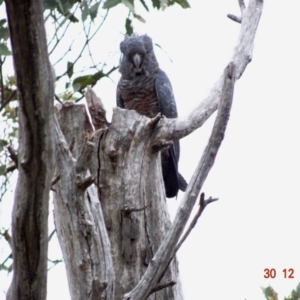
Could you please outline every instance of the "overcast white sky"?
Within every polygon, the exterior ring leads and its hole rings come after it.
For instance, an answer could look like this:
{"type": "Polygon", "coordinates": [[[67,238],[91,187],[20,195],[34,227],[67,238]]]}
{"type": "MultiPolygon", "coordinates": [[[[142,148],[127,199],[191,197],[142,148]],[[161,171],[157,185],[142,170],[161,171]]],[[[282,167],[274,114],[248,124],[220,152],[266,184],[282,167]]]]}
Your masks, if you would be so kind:
{"type": "MultiPolygon", "coordinates": [[[[300,25],[300,2],[296,0],[266,1],[256,37],[252,62],[236,85],[233,106],[228,128],[215,164],[203,188],[206,195],[221,198],[218,202],[209,206],[178,254],[185,300],[207,299],[255,300],[264,299],[260,286],[272,285],[283,300],[300,281],[300,243],[298,238],[300,225],[299,211],[300,187],[299,89],[300,49],[299,35],[300,25]],[[264,268],[274,268],[278,272],[275,279],[264,279],[264,268]],[[286,268],[294,268],[294,279],[285,279],[282,271],[286,268]]],[[[167,72],[172,82],[180,117],[188,114],[207,95],[232,55],[239,31],[239,25],[226,18],[227,13],[239,13],[238,0],[190,0],[191,9],[185,10],[175,6],[163,12],[152,12],[148,14],[142,9],[137,10],[147,20],[146,24],[134,22],[135,27],[139,33],[148,33],[156,43],[162,46],[166,54],[158,48],[155,49],[161,68],[167,72]]],[[[204,126],[181,141],[180,172],[188,181],[191,177],[207,142],[215,114],[204,126]]],[[[126,12],[120,7],[112,10],[108,21],[96,40],[99,59],[110,52],[112,60],[119,57],[119,43],[123,38],[120,32],[126,12]]],[[[48,299],[69,299],[63,264],[49,271],[48,299]]],[[[101,97],[110,117],[115,103],[115,88],[120,75],[116,72],[112,77],[113,81],[104,78],[95,88],[97,94],[101,97]]],[[[171,214],[174,214],[183,194],[176,200],[169,200],[171,214]]],[[[54,259],[60,258],[55,243],[50,244],[50,257],[54,259]]],[[[0,274],[0,290],[2,281],[6,287],[9,279],[0,274]]],[[[4,219],[2,207],[0,218],[4,219]]],[[[0,262],[3,257],[0,247],[0,262]]],[[[0,299],[5,299],[1,291],[0,299]]],[[[4,226],[5,222],[1,221],[0,226],[4,226]]]]}

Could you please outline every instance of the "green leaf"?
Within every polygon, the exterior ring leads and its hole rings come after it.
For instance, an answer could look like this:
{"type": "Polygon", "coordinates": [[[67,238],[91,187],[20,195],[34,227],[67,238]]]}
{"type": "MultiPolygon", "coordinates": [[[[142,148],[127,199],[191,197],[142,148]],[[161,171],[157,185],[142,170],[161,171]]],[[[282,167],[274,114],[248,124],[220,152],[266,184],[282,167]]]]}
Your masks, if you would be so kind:
{"type": "Polygon", "coordinates": [[[4,146],[5,148],[8,144],[9,143],[5,140],[4,139],[0,139],[0,152],[4,150],[4,146]]]}
{"type": "Polygon", "coordinates": [[[121,1],[123,0],[106,0],[105,3],[104,3],[102,8],[105,9],[109,9],[123,2],[121,1]]]}
{"type": "Polygon", "coordinates": [[[63,12],[65,13],[70,11],[71,10],[73,6],[77,1],[72,0],[62,1],[58,0],[63,8],[63,12]]]}
{"type": "Polygon", "coordinates": [[[6,44],[2,43],[0,43],[0,55],[7,56],[11,55],[12,54],[10,50],[8,48],[6,44]]]}
{"type": "Polygon", "coordinates": [[[90,14],[91,20],[94,20],[96,18],[98,11],[98,7],[99,9],[100,2],[99,2],[95,4],[90,8],[90,14]]]}
{"type": "Polygon", "coordinates": [[[135,13],[135,9],[134,6],[130,1],[126,0],[122,0],[122,3],[133,13],[135,13]]]}
{"type": "Polygon", "coordinates": [[[132,20],[131,20],[128,18],[126,18],[125,25],[126,34],[129,36],[131,36],[133,33],[132,20]]]}
{"type": "Polygon", "coordinates": [[[82,2],[79,0],[56,0],[57,4],[56,9],[57,7],[58,12],[62,14],[65,18],[69,19],[71,22],[75,23],[79,21],[71,11],[72,8],[76,2],[82,2]]]}
{"type": "Polygon", "coordinates": [[[140,1],[146,10],[148,13],[149,11],[149,9],[144,0],[140,0],[140,1]]]}
{"type": "Polygon", "coordinates": [[[73,88],[75,92],[80,91],[78,92],[83,92],[83,89],[87,87],[89,85],[94,86],[101,78],[106,77],[109,75],[109,71],[108,73],[103,73],[103,71],[98,71],[100,72],[97,72],[92,75],[86,75],[75,78],[72,84],[73,88]]]}
{"type": "Polygon", "coordinates": [[[8,41],[9,35],[9,31],[7,27],[0,27],[0,39],[2,39],[6,41],[7,39],[8,41]]]}
{"type": "Polygon", "coordinates": [[[160,0],[160,7],[163,11],[164,10],[170,5],[174,4],[174,2],[172,3],[173,2],[169,2],[169,0],[160,0]]]}
{"type": "Polygon", "coordinates": [[[266,287],[268,288],[261,287],[266,298],[266,299],[271,300],[278,300],[278,295],[275,291],[271,286],[266,287]]]}
{"type": "Polygon", "coordinates": [[[6,19],[1,19],[0,22],[0,27],[4,27],[2,26],[6,23],[6,19]]]}
{"type": "Polygon", "coordinates": [[[185,9],[186,8],[190,8],[190,5],[188,1],[184,0],[173,0],[183,8],[185,9]]]}
{"type": "Polygon", "coordinates": [[[0,177],[2,174],[3,176],[6,170],[6,166],[4,165],[0,165],[0,177]]]}
{"type": "Polygon", "coordinates": [[[55,0],[44,0],[44,9],[48,9],[53,10],[57,8],[57,1],[55,0]]]}
{"type": "Polygon", "coordinates": [[[141,22],[144,23],[146,23],[146,20],[141,16],[137,14],[133,13],[133,16],[141,22]]]}
{"type": "Polygon", "coordinates": [[[86,1],[83,1],[82,4],[83,8],[82,10],[82,14],[81,19],[82,17],[82,22],[84,22],[87,18],[89,14],[89,9],[88,5],[86,1]]]}
{"type": "Polygon", "coordinates": [[[160,9],[160,0],[152,0],[152,4],[154,8],[160,9]]]}
{"type": "Polygon", "coordinates": [[[75,16],[75,15],[70,12],[68,12],[65,14],[63,15],[72,22],[75,23],[79,22],[79,21],[75,16]]]}
{"type": "Polygon", "coordinates": [[[59,11],[62,13],[60,14],[64,14],[64,8],[61,1],[59,0],[57,0],[58,7],[57,5],[58,12],[59,11]]]}
{"type": "MultiPolygon", "coordinates": [[[[162,9],[162,10],[166,9],[169,6],[174,5],[175,3],[179,4],[182,8],[190,8],[190,5],[188,1],[186,0],[151,0],[152,2],[153,7],[159,9],[157,10],[162,9]]],[[[139,0],[142,1],[144,0],[139,0]]]]}
{"type": "Polygon", "coordinates": [[[73,73],[74,69],[73,71],[74,65],[73,63],[68,61],[67,64],[67,74],[69,78],[71,78],[73,74],[73,73]]]}
{"type": "Polygon", "coordinates": [[[94,81],[95,82],[91,84],[95,85],[97,82],[97,81],[104,77],[106,77],[106,74],[102,72],[104,71],[98,71],[100,72],[96,72],[93,76],[92,74],[92,77],[94,81]]]}
{"type": "Polygon", "coordinates": [[[95,78],[94,80],[93,75],[85,75],[83,76],[82,76],[75,78],[72,85],[75,92],[80,91],[81,91],[89,85],[94,85],[95,83],[95,78]]]}

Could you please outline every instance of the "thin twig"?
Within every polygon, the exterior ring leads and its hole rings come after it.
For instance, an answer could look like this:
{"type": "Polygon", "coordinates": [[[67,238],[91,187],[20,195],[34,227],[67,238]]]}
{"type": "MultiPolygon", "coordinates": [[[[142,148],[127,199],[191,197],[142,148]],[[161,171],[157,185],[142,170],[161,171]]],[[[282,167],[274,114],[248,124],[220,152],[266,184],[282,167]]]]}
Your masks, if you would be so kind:
{"type": "Polygon", "coordinates": [[[245,4],[243,0],[238,0],[238,1],[241,11],[242,14],[246,8],[245,4]]]}
{"type": "Polygon", "coordinates": [[[175,249],[175,253],[177,252],[183,243],[189,235],[191,232],[193,228],[194,228],[207,205],[218,200],[218,198],[210,198],[206,200],[203,198],[205,197],[204,193],[201,193],[200,198],[199,208],[197,212],[189,226],[187,230],[183,236],[178,243],[175,249]]]}
{"type": "Polygon", "coordinates": [[[241,13],[241,17],[236,16],[232,14],[228,14],[227,17],[235,22],[240,23],[242,23],[242,21],[246,7],[244,1],[245,0],[238,0],[239,5],[241,13]]]}
{"type": "Polygon", "coordinates": [[[49,236],[48,238],[48,242],[50,242],[50,241],[54,235],[54,234],[56,231],[56,229],[53,229],[53,230],[49,236]]]}
{"type": "Polygon", "coordinates": [[[0,113],[2,109],[4,109],[7,104],[12,100],[16,93],[16,90],[13,90],[9,97],[1,104],[0,109],[0,113]]]}
{"type": "Polygon", "coordinates": [[[227,14],[227,17],[233,21],[239,23],[240,25],[242,21],[241,17],[238,17],[232,14],[227,14]]]}
{"type": "Polygon", "coordinates": [[[4,103],[4,88],[3,79],[3,75],[2,68],[4,61],[2,61],[2,57],[0,57],[0,75],[1,79],[0,83],[1,85],[1,104],[4,103]]]}
{"type": "Polygon", "coordinates": [[[10,154],[10,157],[15,164],[16,167],[18,167],[18,155],[14,149],[13,149],[12,145],[9,145],[8,147],[7,145],[7,149],[10,154]]]}
{"type": "Polygon", "coordinates": [[[12,165],[6,168],[4,175],[6,175],[11,172],[12,172],[17,169],[17,167],[14,163],[14,165],[12,165]]]}
{"type": "MultiPolygon", "coordinates": [[[[108,14],[108,10],[105,16],[100,24],[96,29],[94,33],[87,39],[86,40],[79,54],[75,60],[74,59],[73,65],[81,58],[84,51],[88,44],[93,38],[100,29],[102,26],[108,14]]],[[[63,74],[57,77],[57,80],[66,75],[69,71],[71,67],[71,65],[63,74]]]]}
{"type": "Polygon", "coordinates": [[[57,183],[60,179],[60,175],[57,175],[52,181],[51,187],[52,186],[57,183]]]}
{"type": "Polygon", "coordinates": [[[150,292],[148,296],[152,294],[153,293],[157,292],[168,287],[171,287],[175,285],[177,283],[174,281],[170,281],[170,282],[159,284],[154,287],[150,292]]]}
{"type": "Polygon", "coordinates": [[[225,134],[230,113],[233,97],[234,86],[236,79],[236,66],[231,61],[224,71],[224,78],[221,91],[217,115],[208,144],[205,149],[200,161],[188,186],[186,192],[178,210],[172,225],[167,236],[160,246],[140,281],[133,290],[128,293],[126,293],[124,299],[145,299],[152,289],[162,278],[171,261],[175,255],[178,242],[197,199],[197,196],[201,189],[210,170],[211,170],[225,134]]]}

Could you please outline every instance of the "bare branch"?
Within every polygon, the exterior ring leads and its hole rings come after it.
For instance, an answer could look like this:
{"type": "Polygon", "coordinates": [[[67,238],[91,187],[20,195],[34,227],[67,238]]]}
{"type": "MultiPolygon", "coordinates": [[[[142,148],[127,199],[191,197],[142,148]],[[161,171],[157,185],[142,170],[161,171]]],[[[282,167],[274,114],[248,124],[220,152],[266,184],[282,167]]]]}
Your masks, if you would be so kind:
{"type": "MultiPolygon", "coordinates": [[[[215,84],[207,98],[202,101],[188,116],[174,119],[161,118],[157,127],[157,140],[178,140],[188,135],[195,130],[203,125],[213,113],[217,110],[220,99],[222,87],[224,83],[224,80],[225,72],[215,84]]],[[[242,21],[239,37],[231,61],[236,67],[236,79],[240,78],[250,61],[251,61],[255,35],[262,11],[263,5],[263,1],[254,0],[250,0],[242,21]]]]}
{"type": "Polygon", "coordinates": [[[4,103],[4,87],[3,76],[2,67],[5,60],[5,56],[3,60],[2,59],[0,56],[0,81],[1,95],[1,99],[0,104],[4,103]]]}
{"type": "Polygon", "coordinates": [[[15,90],[13,90],[8,98],[4,101],[3,102],[0,107],[0,113],[1,111],[1,110],[5,108],[5,107],[13,98],[16,94],[17,91],[15,90]]]}
{"type": "MultiPolygon", "coordinates": [[[[64,37],[66,33],[69,28],[69,27],[72,23],[70,19],[64,18],[64,22],[63,22],[57,27],[55,21],[55,33],[53,37],[48,44],[48,48],[52,42],[55,37],[56,39],[56,41],[54,45],[50,51],[49,50],[49,55],[51,55],[54,51],[60,42],[63,37],[64,37]],[[59,38],[58,36],[58,32],[59,30],[65,22],[69,22],[68,23],[64,28],[63,32],[59,38]]],[[[76,12],[78,5],[75,10],[76,12]]],[[[53,13],[51,12],[49,15],[50,15],[53,13]]]]}
{"type": "Polygon", "coordinates": [[[238,23],[242,23],[242,21],[246,7],[244,1],[245,0],[238,0],[238,2],[240,7],[241,13],[241,17],[238,17],[234,15],[230,14],[227,15],[228,18],[238,23]]]}
{"type": "Polygon", "coordinates": [[[166,288],[169,287],[171,287],[175,285],[177,283],[174,281],[169,281],[171,282],[163,283],[159,284],[150,291],[149,295],[151,295],[151,294],[166,288]]]}
{"type": "Polygon", "coordinates": [[[206,200],[203,198],[205,197],[204,193],[201,193],[200,198],[198,211],[194,217],[187,230],[184,234],[183,236],[178,243],[173,254],[173,256],[171,256],[167,259],[169,260],[164,271],[162,273],[161,278],[163,277],[172,260],[174,259],[175,255],[191,232],[193,228],[194,228],[203,212],[207,205],[218,200],[217,198],[210,198],[206,200]]]}
{"type": "Polygon", "coordinates": [[[217,198],[210,198],[206,200],[203,198],[205,197],[204,193],[201,193],[200,198],[199,208],[198,211],[194,217],[186,232],[185,233],[178,243],[176,247],[176,249],[175,253],[177,252],[183,243],[189,235],[197,223],[198,219],[199,219],[207,205],[218,200],[217,198]]]}
{"type": "Polygon", "coordinates": [[[162,118],[164,117],[160,114],[162,113],[158,113],[153,119],[152,117],[150,124],[149,122],[149,126],[154,128],[159,122],[161,118],[162,118]]]}
{"type": "Polygon", "coordinates": [[[8,273],[12,271],[13,269],[13,264],[11,264],[11,265],[7,267],[5,266],[6,262],[10,259],[12,259],[12,253],[10,254],[6,257],[2,263],[0,263],[0,271],[2,270],[6,270],[8,273]]]}
{"type": "Polygon", "coordinates": [[[12,247],[12,240],[11,236],[8,231],[9,230],[6,230],[2,233],[1,231],[0,233],[8,243],[10,247],[11,249],[12,247]]]}
{"type": "Polygon", "coordinates": [[[56,260],[52,260],[48,259],[48,262],[51,262],[53,265],[52,266],[48,268],[48,271],[55,267],[56,265],[64,261],[61,260],[63,259],[56,260]]]}
{"type": "MultiPolygon", "coordinates": [[[[103,24],[108,14],[108,11],[110,10],[107,10],[106,14],[103,19],[102,21],[96,29],[91,36],[87,37],[85,42],[80,52],[76,58],[73,62],[73,65],[81,58],[83,53],[85,49],[89,44],[89,43],[97,33],[99,31],[103,24]]],[[[57,77],[57,81],[59,79],[68,73],[71,67],[69,67],[63,74],[57,77]]],[[[89,34],[91,32],[88,32],[88,36],[89,34]]]]}
{"type": "Polygon", "coordinates": [[[238,23],[241,23],[242,22],[242,18],[240,17],[238,17],[232,14],[228,14],[227,17],[232,20],[238,23]]]}
{"type": "Polygon", "coordinates": [[[242,13],[244,11],[246,7],[244,1],[242,0],[238,0],[238,2],[242,13]]]}
{"type": "Polygon", "coordinates": [[[53,236],[56,231],[56,229],[54,229],[51,233],[48,238],[48,242],[50,242],[50,240],[51,240],[53,236]]]}
{"type": "Polygon", "coordinates": [[[94,183],[94,177],[90,175],[90,176],[87,177],[83,179],[80,177],[81,178],[77,180],[76,183],[78,187],[79,188],[83,190],[85,190],[94,183]]]}
{"type": "Polygon", "coordinates": [[[14,163],[17,169],[18,163],[18,155],[14,149],[13,149],[12,145],[8,145],[10,146],[7,146],[7,149],[10,155],[9,155],[12,160],[14,163]]]}
{"type": "Polygon", "coordinates": [[[221,92],[221,101],[219,105],[218,113],[213,127],[210,139],[197,168],[187,188],[186,192],[178,210],[173,223],[170,229],[169,234],[159,248],[150,263],[145,273],[135,288],[124,296],[124,300],[133,299],[145,300],[148,296],[150,292],[157,284],[169,263],[169,258],[174,256],[176,251],[176,246],[187,222],[201,188],[214,162],[216,156],[223,140],[230,112],[233,96],[234,85],[236,76],[236,68],[232,62],[224,71],[224,84],[222,84],[223,88],[221,92]]]}
{"type": "Polygon", "coordinates": [[[11,172],[12,172],[17,169],[17,167],[14,163],[14,165],[12,165],[6,168],[4,175],[6,175],[11,172]]]}
{"type": "Polygon", "coordinates": [[[154,152],[157,152],[162,150],[163,149],[167,148],[173,144],[173,141],[157,141],[159,142],[155,142],[152,146],[154,152]]]}
{"type": "Polygon", "coordinates": [[[91,129],[85,124],[87,116],[84,105],[63,105],[61,108],[57,107],[57,115],[62,127],[62,130],[55,117],[55,126],[57,146],[56,157],[57,165],[56,165],[60,178],[55,187],[54,200],[54,212],[58,239],[61,247],[66,267],[71,297],[75,299],[99,299],[107,295],[107,299],[113,299],[113,289],[114,273],[110,249],[110,243],[108,238],[96,187],[93,183],[94,180],[88,169],[89,161],[94,148],[94,143],[86,140],[86,135],[82,134],[82,128],[89,131],[91,129]],[[68,143],[73,144],[74,139],[74,145],[71,153],[68,143]],[[75,115],[78,122],[74,125],[73,119],[75,115]],[[78,260],[78,265],[74,266],[74,259],[78,260]],[[92,276],[97,273],[97,278],[92,276]],[[72,236],[71,240],[68,236],[72,236]]]}
{"type": "Polygon", "coordinates": [[[151,204],[144,206],[140,208],[132,207],[125,206],[124,209],[120,210],[123,212],[127,214],[130,214],[132,212],[137,212],[142,211],[149,207],[150,205],[151,204]]]}
{"type": "Polygon", "coordinates": [[[93,125],[95,129],[95,130],[107,128],[109,124],[109,123],[106,118],[106,111],[101,100],[95,93],[89,85],[85,94],[86,100],[90,115],[91,115],[93,125]]]}
{"type": "Polygon", "coordinates": [[[51,185],[52,186],[56,184],[60,179],[60,175],[56,175],[58,176],[55,176],[55,178],[53,178],[51,185]]]}

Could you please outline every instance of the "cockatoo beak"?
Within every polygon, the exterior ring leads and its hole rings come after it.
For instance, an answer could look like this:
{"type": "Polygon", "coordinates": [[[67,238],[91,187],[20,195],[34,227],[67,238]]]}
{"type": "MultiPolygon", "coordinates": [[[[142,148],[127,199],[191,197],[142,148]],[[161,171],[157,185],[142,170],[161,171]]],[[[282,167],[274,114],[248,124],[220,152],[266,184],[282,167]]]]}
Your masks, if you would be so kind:
{"type": "Polygon", "coordinates": [[[143,73],[142,72],[142,70],[140,66],[141,66],[142,59],[140,55],[139,54],[135,54],[133,57],[134,68],[134,72],[137,74],[143,73]]]}
{"type": "Polygon", "coordinates": [[[141,64],[141,62],[142,60],[140,55],[139,54],[135,54],[133,57],[133,61],[136,68],[139,69],[141,64]]]}

